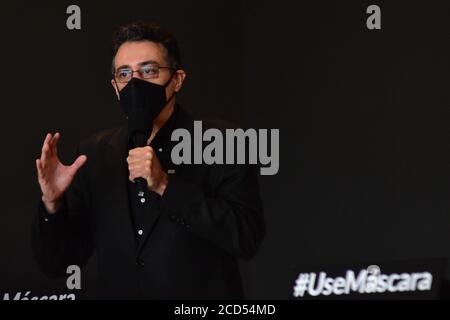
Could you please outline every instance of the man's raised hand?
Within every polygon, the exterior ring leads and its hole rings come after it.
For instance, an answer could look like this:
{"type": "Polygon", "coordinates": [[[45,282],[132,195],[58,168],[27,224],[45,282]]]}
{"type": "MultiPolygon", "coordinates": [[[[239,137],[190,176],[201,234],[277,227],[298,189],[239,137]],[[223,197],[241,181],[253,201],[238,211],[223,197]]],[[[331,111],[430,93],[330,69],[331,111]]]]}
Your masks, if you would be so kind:
{"type": "Polygon", "coordinates": [[[57,152],[57,144],[60,138],[60,134],[57,132],[52,136],[49,132],[46,136],[42,147],[40,159],[36,159],[36,165],[38,176],[38,180],[42,193],[42,200],[48,212],[52,214],[57,211],[61,204],[64,193],[70,185],[78,170],[86,162],[87,158],[85,155],[81,155],[76,159],[72,165],[66,166],[60,162],[57,152]]]}

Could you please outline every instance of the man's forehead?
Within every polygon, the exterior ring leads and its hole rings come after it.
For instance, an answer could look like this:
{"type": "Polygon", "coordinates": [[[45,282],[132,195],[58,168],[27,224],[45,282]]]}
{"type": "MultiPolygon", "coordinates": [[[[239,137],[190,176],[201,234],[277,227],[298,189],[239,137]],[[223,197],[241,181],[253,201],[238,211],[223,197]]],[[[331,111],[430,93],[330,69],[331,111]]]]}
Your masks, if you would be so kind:
{"type": "Polygon", "coordinates": [[[139,42],[126,42],[120,46],[115,57],[115,62],[116,68],[129,67],[137,67],[149,63],[155,63],[160,65],[164,64],[165,58],[165,51],[164,47],[160,44],[148,41],[141,41],[139,42]]]}

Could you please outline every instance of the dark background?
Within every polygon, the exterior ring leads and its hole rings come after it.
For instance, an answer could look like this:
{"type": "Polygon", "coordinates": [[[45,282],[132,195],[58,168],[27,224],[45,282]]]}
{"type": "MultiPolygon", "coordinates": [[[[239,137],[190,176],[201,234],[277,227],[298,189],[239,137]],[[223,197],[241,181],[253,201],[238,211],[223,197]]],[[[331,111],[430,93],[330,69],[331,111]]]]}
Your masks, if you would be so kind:
{"type": "MultiPolygon", "coordinates": [[[[31,255],[31,222],[40,193],[36,177],[35,162],[46,132],[61,131],[60,153],[63,161],[71,161],[77,142],[99,130],[117,125],[123,118],[110,83],[111,34],[119,25],[139,19],[156,20],[173,32],[179,41],[187,78],[178,102],[201,117],[221,118],[247,127],[280,129],[280,172],[274,176],[262,176],[260,180],[268,235],[254,260],[241,263],[248,298],[287,298],[286,284],[293,283],[291,270],[301,265],[322,265],[398,259],[450,257],[450,180],[449,163],[450,47],[449,26],[450,6],[447,1],[266,1],[155,1],[129,0],[124,1],[43,1],[2,4],[0,20],[1,100],[2,111],[0,168],[2,209],[0,216],[0,296],[18,291],[49,294],[64,285],[64,281],[48,280],[38,272],[31,255]],[[372,4],[380,5],[382,12],[382,30],[371,31],[366,28],[366,7],[372,4]],[[82,29],[71,31],[66,28],[66,7],[72,4],[81,6],[82,29]]],[[[93,290],[95,272],[95,256],[83,273],[83,288],[93,290]]]]}

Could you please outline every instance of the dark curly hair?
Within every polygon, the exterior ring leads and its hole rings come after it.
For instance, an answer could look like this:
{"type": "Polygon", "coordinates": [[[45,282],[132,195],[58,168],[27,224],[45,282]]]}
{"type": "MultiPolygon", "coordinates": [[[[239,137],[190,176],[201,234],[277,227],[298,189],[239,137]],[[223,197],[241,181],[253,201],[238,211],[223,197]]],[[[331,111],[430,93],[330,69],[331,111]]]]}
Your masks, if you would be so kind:
{"type": "Polygon", "coordinates": [[[177,42],[174,36],[159,24],[155,22],[138,21],[120,27],[113,35],[113,51],[112,72],[115,72],[114,63],[114,59],[120,46],[126,42],[130,42],[149,41],[160,44],[165,48],[167,61],[172,69],[177,69],[181,67],[181,58],[177,42]]]}

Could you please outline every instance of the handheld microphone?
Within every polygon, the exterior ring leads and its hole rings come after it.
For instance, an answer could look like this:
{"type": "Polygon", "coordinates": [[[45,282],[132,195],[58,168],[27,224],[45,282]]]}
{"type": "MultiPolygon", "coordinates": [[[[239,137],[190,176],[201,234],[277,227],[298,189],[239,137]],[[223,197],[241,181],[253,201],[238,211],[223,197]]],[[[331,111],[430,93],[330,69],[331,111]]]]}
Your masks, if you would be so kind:
{"type": "MultiPolygon", "coordinates": [[[[133,147],[133,148],[142,147],[146,146],[146,143],[148,139],[148,134],[146,135],[139,131],[137,131],[131,136],[133,147]]],[[[136,186],[137,193],[139,197],[143,197],[145,189],[146,189],[148,185],[147,180],[141,177],[137,177],[139,178],[134,179],[136,186]]],[[[150,128],[149,127],[150,133],[152,128],[150,128]]]]}

